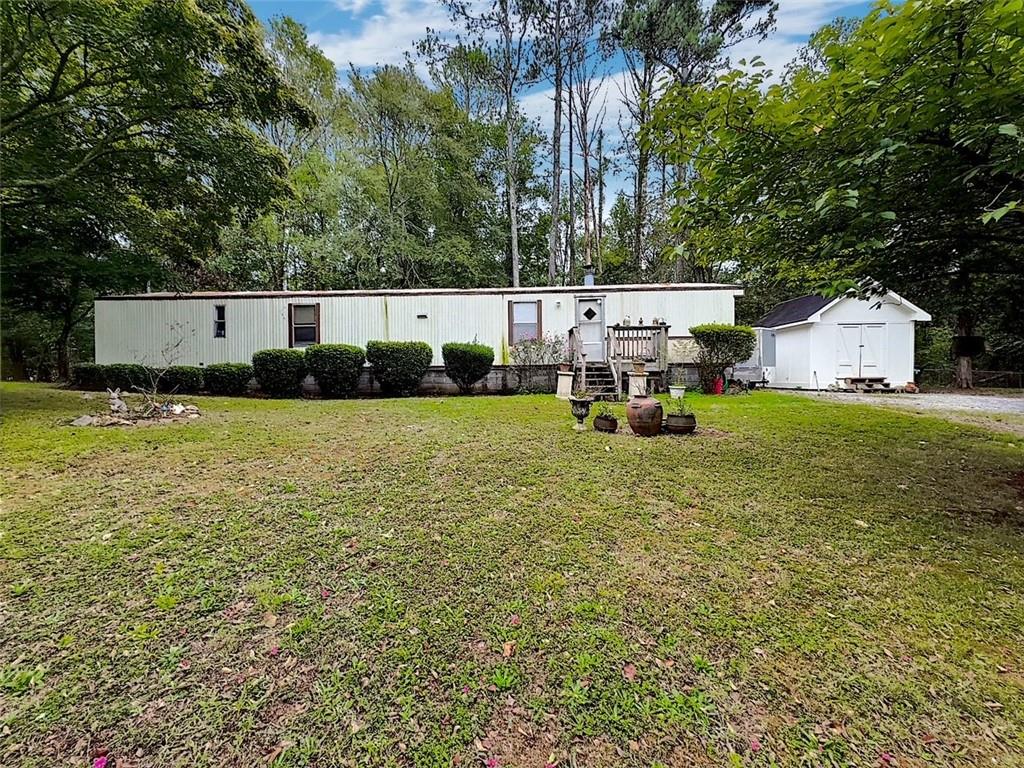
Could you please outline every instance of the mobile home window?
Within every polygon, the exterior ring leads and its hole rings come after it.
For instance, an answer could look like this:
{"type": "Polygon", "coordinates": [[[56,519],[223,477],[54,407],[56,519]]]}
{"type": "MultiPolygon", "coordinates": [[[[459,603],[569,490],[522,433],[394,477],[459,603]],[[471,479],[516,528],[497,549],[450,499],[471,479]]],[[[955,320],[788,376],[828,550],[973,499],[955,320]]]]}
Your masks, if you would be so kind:
{"type": "Polygon", "coordinates": [[[214,338],[226,338],[226,309],[225,305],[216,305],[214,308],[214,338]]]}
{"type": "Polygon", "coordinates": [[[526,302],[514,301],[509,303],[510,329],[510,343],[515,344],[522,341],[536,339],[541,336],[541,303],[539,300],[526,302]]]}
{"type": "Polygon", "coordinates": [[[289,308],[290,322],[290,344],[294,347],[303,347],[319,342],[319,304],[290,304],[289,308]]]}

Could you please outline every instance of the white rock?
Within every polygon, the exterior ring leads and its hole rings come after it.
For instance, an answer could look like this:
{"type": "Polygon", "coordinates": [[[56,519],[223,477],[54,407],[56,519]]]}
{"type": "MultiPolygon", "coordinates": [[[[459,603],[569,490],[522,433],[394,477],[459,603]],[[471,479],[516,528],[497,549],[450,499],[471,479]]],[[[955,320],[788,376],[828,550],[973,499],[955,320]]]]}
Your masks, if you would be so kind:
{"type": "Polygon", "coordinates": [[[71,426],[81,427],[93,425],[95,421],[95,417],[88,415],[83,415],[71,421],[71,426]]]}

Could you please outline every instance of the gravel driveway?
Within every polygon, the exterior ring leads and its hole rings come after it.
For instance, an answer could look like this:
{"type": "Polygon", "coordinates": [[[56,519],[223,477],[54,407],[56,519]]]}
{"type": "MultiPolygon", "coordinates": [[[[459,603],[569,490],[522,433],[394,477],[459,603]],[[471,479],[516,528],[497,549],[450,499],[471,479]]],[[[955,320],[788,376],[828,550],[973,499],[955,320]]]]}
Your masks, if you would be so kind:
{"type": "Polygon", "coordinates": [[[891,406],[921,411],[928,410],[952,410],[1006,414],[1024,414],[1024,396],[998,396],[944,393],[894,394],[876,394],[829,392],[814,392],[800,391],[808,396],[836,401],[891,406]]]}
{"type": "Polygon", "coordinates": [[[893,394],[877,394],[798,391],[804,396],[827,401],[872,405],[903,410],[944,418],[950,421],[976,426],[1024,437],[1024,395],[978,395],[949,393],[893,394]]]}

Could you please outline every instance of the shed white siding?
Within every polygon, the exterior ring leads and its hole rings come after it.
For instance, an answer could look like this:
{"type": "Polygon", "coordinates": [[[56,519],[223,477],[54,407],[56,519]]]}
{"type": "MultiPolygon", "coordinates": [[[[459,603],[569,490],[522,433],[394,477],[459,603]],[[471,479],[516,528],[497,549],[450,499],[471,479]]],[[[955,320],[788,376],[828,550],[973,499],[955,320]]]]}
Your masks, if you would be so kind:
{"type": "MultiPolygon", "coordinates": [[[[613,324],[628,316],[634,321],[664,318],[674,339],[688,338],[690,326],[706,322],[733,323],[735,298],[743,292],[733,285],[677,285],[649,286],[597,286],[572,289],[360,292],[331,292],[264,295],[228,294],[146,295],[100,299],[95,304],[95,358],[98,363],[135,362],[152,365],[164,364],[164,351],[181,339],[171,354],[176,365],[207,365],[220,362],[247,362],[257,350],[289,346],[289,304],[320,304],[320,342],[364,345],[371,340],[413,340],[429,342],[434,354],[433,365],[442,366],[441,347],[449,341],[477,341],[495,348],[496,364],[507,364],[509,301],[540,302],[542,332],[565,335],[575,324],[576,297],[603,297],[606,324],[613,324]],[[226,337],[214,338],[214,306],[225,305],[226,337]]],[[[687,345],[674,345],[679,351],[688,349],[687,345]]]]}
{"type": "Polygon", "coordinates": [[[776,327],[758,329],[758,335],[775,334],[775,369],[769,372],[770,385],[783,388],[827,388],[843,381],[845,377],[884,377],[892,386],[901,387],[914,379],[914,322],[930,320],[930,315],[891,292],[880,299],[839,298],[803,320],[776,327]]]}

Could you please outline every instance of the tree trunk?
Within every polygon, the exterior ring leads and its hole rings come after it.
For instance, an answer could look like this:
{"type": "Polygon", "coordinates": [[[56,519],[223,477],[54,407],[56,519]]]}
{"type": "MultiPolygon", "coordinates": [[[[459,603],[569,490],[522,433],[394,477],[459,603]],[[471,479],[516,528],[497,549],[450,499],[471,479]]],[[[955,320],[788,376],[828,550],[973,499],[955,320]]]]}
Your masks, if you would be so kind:
{"type": "Polygon", "coordinates": [[[603,249],[602,245],[603,237],[603,212],[605,204],[605,171],[603,151],[603,127],[598,132],[597,146],[598,166],[598,198],[595,224],[596,228],[596,248],[599,273],[603,272],[603,249]]]}
{"type": "MultiPolygon", "coordinates": [[[[973,365],[971,356],[957,355],[955,369],[955,386],[960,389],[973,389],[973,365]]],[[[962,309],[958,312],[957,323],[957,335],[962,337],[973,335],[974,328],[972,313],[968,310],[962,309]]]]}
{"type": "Polygon", "coordinates": [[[61,330],[56,340],[57,372],[57,378],[61,381],[70,381],[70,337],[74,327],[73,321],[69,315],[64,318],[61,330]]]}
{"type": "Polygon", "coordinates": [[[510,248],[512,287],[520,287],[520,273],[517,210],[517,184],[516,161],[514,142],[513,112],[509,108],[506,113],[506,164],[507,190],[510,226],[510,248]]]}
{"type": "Polygon", "coordinates": [[[563,68],[562,64],[563,58],[561,29],[561,2],[557,2],[555,9],[555,18],[553,24],[554,74],[553,72],[554,104],[552,142],[552,174],[550,196],[550,210],[551,222],[549,234],[548,285],[556,284],[561,247],[560,238],[560,194],[562,115],[563,68]]]}
{"type": "Polygon", "coordinates": [[[574,179],[573,94],[573,85],[572,68],[570,67],[568,73],[568,85],[567,89],[569,102],[568,107],[568,180],[568,255],[569,253],[567,276],[570,281],[574,279],[575,259],[575,206],[574,179]]]}
{"type": "Polygon", "coordinates": [[[560,253],[560,205],[561,149],[562,89],[560,68],[556,68],[555,81],[554,112],[554,126],[552,138],[552,178],[550,196],[550,206],[551,224],[549,234],[548,285],[555,285],[557,277],[557,266],[560,253]]]}
{"type": "Polygon", "coordinates": [[[578,142],[580,150],[583,174],[582,183],[583,233],[584,261],[585,267],[590,268],[594,265],[593,252],[593,224],[592,220],[593,204],[593,192],[591,168],[591,152],[589,128],[589,98],[584,91],[580,96],[578,108],[577,124],[578,142]]]}

